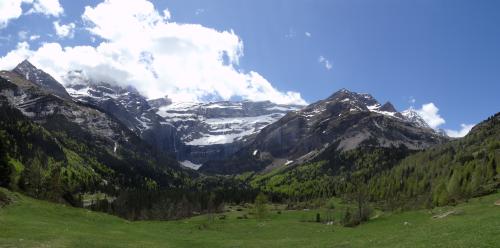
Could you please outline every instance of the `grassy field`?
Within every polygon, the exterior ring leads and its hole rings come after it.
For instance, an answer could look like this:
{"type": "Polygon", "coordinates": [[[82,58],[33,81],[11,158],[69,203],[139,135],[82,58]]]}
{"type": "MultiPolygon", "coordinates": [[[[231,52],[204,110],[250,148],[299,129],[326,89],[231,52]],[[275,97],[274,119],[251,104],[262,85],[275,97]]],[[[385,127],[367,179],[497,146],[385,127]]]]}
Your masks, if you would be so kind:
{"type": "MultiPolygon", "coordinates": [[[[494,202],[500,199],[500,192],[489,196],[473,199],[466,203],[451,207],[390,214],[385,213],[356,228],[349,228],[312,222],[317,212],[324,213],[316,210],[304,211],[282,211],[280,215],[274,210],[270,210],[268,220],[238,219],[248,210],[227,212],[225,221],[217,219],[210,224],[206,215],[178,221],[146,221],[130,222],[113,216],[36,200],[17,194],[14,203],[0,210],[0,247],[455,247],[500,247],[500,206],[495,206],[494,202]],[[438,215],[442,218],[432,218],[438,215]]],[[[340,210],[335,214],[340,215],[340,210]]]]}

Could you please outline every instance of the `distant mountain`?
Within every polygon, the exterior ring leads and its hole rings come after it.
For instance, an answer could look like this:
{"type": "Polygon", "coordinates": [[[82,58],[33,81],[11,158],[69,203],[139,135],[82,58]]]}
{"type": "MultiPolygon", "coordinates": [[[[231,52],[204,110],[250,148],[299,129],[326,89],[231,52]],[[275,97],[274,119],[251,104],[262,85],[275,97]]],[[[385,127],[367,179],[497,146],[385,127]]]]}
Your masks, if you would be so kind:
{"type": "Polygon", "coordinates": [[[236,173],[248,170],[257,170],[302,163],[311,160],[324,152],[347,151],[361,146],[384,147],[396,147],[403,146],[411,150],[420,150],[443,142],[447,139],[429,127],[419,116],[409,112],[399,113],[389,102],[382,105],[369,94],[360,94],[343,89],[326,99],[312,104],[302,109],[288,113],[278,121],[262,129],[251,143],[247,145],[235,154],[232,159],[224,161],[213,161],[202,167],[203,171],[219,173],[236,173]]]}
{"type": "Polygon", "coordinates": [[[262,102],[242,101],[235,102],[225,101],[205,103],[172,103],[167,99],[163,98],[149,101],[150,105],[155,106],[156,113],[166,119],[165,121],[175,126],[180,138],[185,145],[185,151],[178,153],[178,159],[191,166],[189,167],[198,166],[209,160],[220,159],[225,159],[241,148],[245,144],[251,141],[257,133],[268,125],[278,120],[287,113],[301,108],[303,106],[291,105],[279,105],[266,101],[262,102]]]}
{"type": "Polygon", "coordinates": [[[73,98],[96,107],[113,116],[155,148],[159,152],[172,154],[186,167],[197,169],[207,160],[224,159],[232,155],[250,140],[252,136],[271,123],[276,121],[290,111],[300,108],[300,106],[290,105],[279,105],[269,102],[254,102],[248,101],[234,102],[226,101],[206,103],[173,103],[168,97],[148,100],[132,87],[128,86],[120,86],[116,83],[98,82],[93,81],[80,71],[70,71],[65,77],[66,89],[73,98]]]}

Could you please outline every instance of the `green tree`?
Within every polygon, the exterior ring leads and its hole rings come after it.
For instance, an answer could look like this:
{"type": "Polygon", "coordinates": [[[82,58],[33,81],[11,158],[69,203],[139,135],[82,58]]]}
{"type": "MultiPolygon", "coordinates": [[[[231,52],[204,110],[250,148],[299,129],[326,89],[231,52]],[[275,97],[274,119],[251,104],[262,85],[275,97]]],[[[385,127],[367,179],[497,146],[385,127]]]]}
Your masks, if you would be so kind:
{"type": "Polygon", "coordinates": [[[12,169],[8,161],[7,156],[3,142],[0,141],[0,186],[4,187],[8,187],[10,183],[10,176],[12,172],[12,169]]]}
{"type": "Polygon", "coordinates": [[[255,207],[256,216],[258,219],[262,219],[266,217],[267,213],[267,201],[268,203],[267,196],[263,193],[262,192],[257,195],[257,196],[254,203],[255,207]]]}
{"type": "Polygon", "coordinates": [[[447,185],[448,197],[451,200],[456,202],[457,200],[461,198],[462,194],[462,192],[460,182],[460,174],[459,170],[454,170],[454,171],[447,185]]]}
{"type": "Polygon", "coordinates": [[[20,182],[23,189],[30,195],[36,198],[41,198],[43,191],[43,180],[42,167],[41,163],[38,158],[32,159],[31,166],[25,168],[22,174],[21,180],[20,182]]]}

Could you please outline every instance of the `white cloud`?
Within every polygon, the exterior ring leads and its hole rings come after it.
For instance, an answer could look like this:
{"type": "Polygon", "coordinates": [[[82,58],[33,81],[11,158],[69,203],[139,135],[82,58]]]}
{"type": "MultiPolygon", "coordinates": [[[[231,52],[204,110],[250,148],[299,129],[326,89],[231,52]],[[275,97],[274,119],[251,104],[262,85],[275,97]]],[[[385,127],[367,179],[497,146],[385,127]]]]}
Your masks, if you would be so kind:
{"type": "Polygon", "coordinates": [[[476,125],[472,124],[461,124],[461,129],[457,131],[458,130],[454,130],[446,129],[445,131],[448,136],[453,137],[462,137],[468,134],[471,129],[476,125]]]}
{"type": "Polygon", "coordinates": [[[26,0],[26,1],[31,3],[31,1],[33,5],[32,8],[26,13],[29,14],[34,13],[38,13],[43,14],[47,16],[53,16],[57,17],[61,15],[64,11],[63,7],[61,5],[58,0],[26,0]]]}
{"type": "Polygon", "coordinates": [[[19,18],[22,14],[22,10],[21,5],[23,1],[21,0],[1,0],[0,3],[0,29],[5,28],[7,25],[9,21],[19,18]]]}
{"type": "Polygon", "coordinates": [[[239,60],[243,55],[243,43],[233,31],[220,31],[195,24],[181,24],[165,20],[167,16],[158,12],[150,2],[143,0],[127,1],[109,0],[92,7],[87,6],[82,17],[89,33],[105,41],[93,46],[62,47],[57,43],[46,43],[36,50],[31,50],[27,43],[20,43],[17,49],[0,58],[0,68],[7,69],[11,68],[28,56],[31,62],[63,82],[65,72],[72,70],[82,70],[94,80],[114,81],[118,84],[135,86],[138,90],[150,98],[162,97],[167,95],[175,101],[201,101],[211,98],[227,100],[236,97],[252,100],[268,100],[278,103],[286,103],[305,104],[299,93],[279,91],[259,73],[253,71],[245,72],[237,68],[239,60]]]}
{"type": "Polygon", "coordinates": [[[311,37],[311,33],[309,32],[305,32],[305,36],[307,37],[311,37]]]}
{"type": "Polygon", "coordinates": [[[171,13],[167,7],[163,12],[164,20],[168,21],[169,20],[171,19],[171,13]]]}
{"type": "Polygon", "coordinates": [[[38,39],[42,36],[38,35],[31,35],[29,38],[30,41],[33,41],[38,39]]]}
{"type": "Polygon", "coordinates": [[[318,61],[321,64],[328,70],[331,70],[332,69],[332,65],[330,61],[324,57],[323,56],[319,56],[318,61]]]}
{"type": "Polygon", "coordinates": [[[61,15],[64,11],[58,0],[0,0],[0,29],[4,28],[8,25],[9,21],[19,18],[23,14],[21,5],[24,3],[32,6],[31,7],[26,14],[40,13],[49,16],[57,16],[61,15]]]}
{"type": "MultiPolygon", "coordinates": [[[[428,123],[431,128],[436,129],[440,126],[446,122],[439,114],[439,110],[435,104],[431,102],[432,103],[423,104],[421,109],[417,109],[416,112],[428,123]]],[[[474,124],[461,124],[461,130],[456,130],[448,129],[444,130],[448,136],[453,137],[462,137],[466,135],[470,131],[474,124]]],[[[414,102],[415,98],[411,98],[414,102]]]]}
{"type": "Polygon", "coordinates": [[[26,31],[20,31],[19,30],[18,35],[19,40],[24,40],[28,39],[28,32],[26,31]]]}
{"type": "Polygon", "coordinates": [[[74,33],[75,25],[74,23],[63,24],[59,24],[59,21],[55,21],[54,23],[53,21],[53,25],[57,35],[60,38],[72,38],[74,37],[74,33]]]}
{"type": "Polygon", "coordinates": [[[33,54],[33,53],[29,48],[29,44],[25,41],[23,42],[18,43],[16,49],[11,51],[5,55],[6,56],[0,58],[0,69],[3,69],[8,70],[12,69],[23,60],[27,58],[33,54]]]}
{"type": "Polygon", "coordinates": [[[434,103],[430,102],[432,103],[423,104],[421,109],[416,110],[419,115],[428,123],[431,128],[435,129],[439,126],[445,123],[445,120],[438,114],[439,110],[434,103]]]}

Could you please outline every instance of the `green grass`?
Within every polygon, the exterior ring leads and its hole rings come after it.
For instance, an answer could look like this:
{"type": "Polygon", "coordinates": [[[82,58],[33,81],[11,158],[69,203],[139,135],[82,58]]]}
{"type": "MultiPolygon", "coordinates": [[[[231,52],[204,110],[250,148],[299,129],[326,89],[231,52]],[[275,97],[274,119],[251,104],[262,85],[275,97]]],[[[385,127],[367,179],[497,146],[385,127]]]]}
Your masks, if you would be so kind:
{"type": "Polygon", "coordinates": [[[207,215],[176,221],[145,221],[131,222],[109,215],[47,202],[35,200],[18,194],[8,193],[14,196],[16,202],[0,210],[0,247],[455,247],[500,247],[500,207],[492,204],[500,198],[500,193],[470,200],[469,202],[452,207],[390,214],[385,213],[356,228],[344,228],[337,225],[328,225],[305,221],[314,219],[318,210],[302,211],[284,211],[280,214],[273,210],[269,210],[269,218],[265,220],[247,219],[236,219],[248,210],[227,212],[226,220],[216,220],[206,228],[199,228],[207,223],[207,215]],[[431,216],[455,209],[458,214],[436,219],[431,216]]]}

